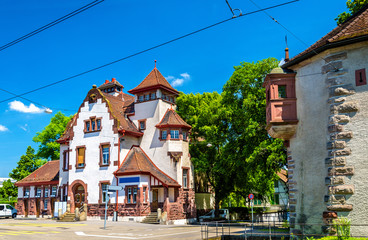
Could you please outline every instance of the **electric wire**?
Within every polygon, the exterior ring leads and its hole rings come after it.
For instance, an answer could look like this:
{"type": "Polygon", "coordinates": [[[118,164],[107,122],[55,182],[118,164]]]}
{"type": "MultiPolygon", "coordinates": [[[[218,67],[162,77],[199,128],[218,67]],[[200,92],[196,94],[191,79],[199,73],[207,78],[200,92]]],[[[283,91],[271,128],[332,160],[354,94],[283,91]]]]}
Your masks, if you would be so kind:
{"type": "MultiPolygon", "coordinates": [[[[309,45],[295,34],[290,30],[287,28],[276,19],[270,15],[270,14],[265,11],[267,10],[262,10],[264,13],[265,14],[273,20],[274,22],[278,24],[293,36],[299,41],[304,44],[308,49],[309,45]]],[[[316,54],[316,56],[320,57],[320,58],[326,62],[328,62],[323,57],[318,54],[315,49],[312,48],[311,51],[316,54]]],[[[260,9],[262,8],[253,1],[254,0],[248,0],[251,2],[258,8],[260,9]]],[[[340,70],[333,66],[332,62],[330,62],[327,64],[331,64],[333,68],[337,71],[340,70]]]]}
{"type": "Polygon", "coordinates": [[[2,51],[6,49],[35,35],[62,22],[66,20],[95,6],[103,2],[105,0],[96,0],[68,14],[49,23],[31,32],[0,47],[0,51],[2,51]]]}
{"type": "Polygon", "coordinates": [[[102,65],[74,75],[63,79],[34,89],[14,96],[0,101],[0,103],[6,102],[15,98],[35,92],[45,88],[47,88],[75,78],[86,74],[100,69],[114,64],[128,59],[133,57],[155,49],[177,41],[190,36],[211,28],[227,22],[238,18],[254,14],[266,10],[275,8],[293,3],[300,0],[293,0],[287,2],[271,6],[263,9],[257,10],[240,15],[236,17],[229,18],[213,24],[194,31],[173,39],[146,49],[140,51],[127,56],[108,63],[102,65]]]}

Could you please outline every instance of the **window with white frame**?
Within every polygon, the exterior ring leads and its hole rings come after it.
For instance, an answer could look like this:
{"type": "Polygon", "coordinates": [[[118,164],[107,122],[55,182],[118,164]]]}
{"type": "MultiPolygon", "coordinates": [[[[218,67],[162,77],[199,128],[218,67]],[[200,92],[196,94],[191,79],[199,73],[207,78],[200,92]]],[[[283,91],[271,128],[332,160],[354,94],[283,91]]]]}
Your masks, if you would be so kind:
{"type": "Polygon", "coordinates": [[[56,186],[52,186],[51,191],[51,197],[55,197],[57,194],[57,187],[56,186]]]}
{"type": "Polygon", "coordinates": [[[109,165],[109,158],[110,146],[108,145],[102,145],[102,165],[109,165]]]}
{"type": "Polygon", "coordinates": [[[24,195],[25,197],[29,197],[30,195],[30,188],[25,188],[24,195]]]}
{"type": "Polygon", "coordinates": [[[45,187],[44,193],[44,197],[49,197],[49,188],[47,187],[45,187]]]}
{"type": "Polygon", "coordinates": [[[170,130],[170,139],[179,139],[179,130],[170,130]]]}
{"type": "Polygon", "coordinates": [[[44,199],[44,210],[47,210],[48,204],[48,199],[44,199]]]}
{"type": "Polygon", "coordinates": [[[36,192],[36,197],[41,197],[41,195],[42,189],[39,187],[37,187],[36,192]]]}
{"type": "Polygon", "coordinates": [[[188,169],[183,169],[183,180],[182,178],[183,182],[183,188],[188,188],[188,169]]]}
{"type": "Polygon", "coordinates": [[[108,185],[110,185],[106,183],[102,183],[101,186],[102,202],[102,203],[106,203],[106,193],[108,189],[108,185]]]}
{"type": "Polygon", "coordinates": [[[167,138],[167,132],[168,131],[165,130],[161,131],[161,138],[162,140],[166,140],[167,138]]]}

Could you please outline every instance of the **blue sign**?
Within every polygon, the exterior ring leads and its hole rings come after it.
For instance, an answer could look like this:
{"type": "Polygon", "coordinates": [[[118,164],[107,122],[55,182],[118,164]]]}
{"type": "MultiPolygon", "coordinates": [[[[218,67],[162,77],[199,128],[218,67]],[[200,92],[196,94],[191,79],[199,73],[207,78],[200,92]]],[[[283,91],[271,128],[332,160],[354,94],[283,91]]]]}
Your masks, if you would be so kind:
{"type": "Polygon", "coordinates": [[[140,182],[140,178],[138,177],[127,177],[125,178],[119,178],[119,183],[135,183],[140,182]]]}

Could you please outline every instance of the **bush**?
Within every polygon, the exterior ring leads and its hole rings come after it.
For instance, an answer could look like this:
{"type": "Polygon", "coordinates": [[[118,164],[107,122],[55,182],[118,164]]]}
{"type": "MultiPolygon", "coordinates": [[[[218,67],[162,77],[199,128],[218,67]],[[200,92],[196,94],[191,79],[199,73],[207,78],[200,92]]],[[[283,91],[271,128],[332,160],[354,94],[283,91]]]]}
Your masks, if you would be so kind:
{"type": "Polygon", "coordinates": [[[348,239],[351,235],[350,229],[351,225],[351,221],[348,219],[344,217],[342,217],[335,219],[333,222],[335,228],[337,232],[337,236],[338,240],[341,240],[348,239]]]}

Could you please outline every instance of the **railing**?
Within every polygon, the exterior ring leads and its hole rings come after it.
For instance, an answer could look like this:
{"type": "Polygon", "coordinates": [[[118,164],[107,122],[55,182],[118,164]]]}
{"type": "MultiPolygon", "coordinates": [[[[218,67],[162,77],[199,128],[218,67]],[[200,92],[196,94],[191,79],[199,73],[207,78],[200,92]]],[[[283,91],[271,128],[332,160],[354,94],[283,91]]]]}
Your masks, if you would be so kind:
{"type": "MultiPolygon", "coordinates": [[[[291,230],[287,223],[277,222],[273,222],[253,223],[248,221],[240,222],[216,221],[218,222],[201,222],[201,239],[278,239],[305,239],[318,238],[335,235],[328,231],[321,233],[323,228],[328,229],[326,228],[334,229],[334,225],[318,224],[295,224],[291,230]]],[[[359,234],[351,235],[351,237],[355,237],[368,238],[368,224],[351,224],[349,228],[358,230],[355,232],[363,232],[363,234],[359,234]]]]}

